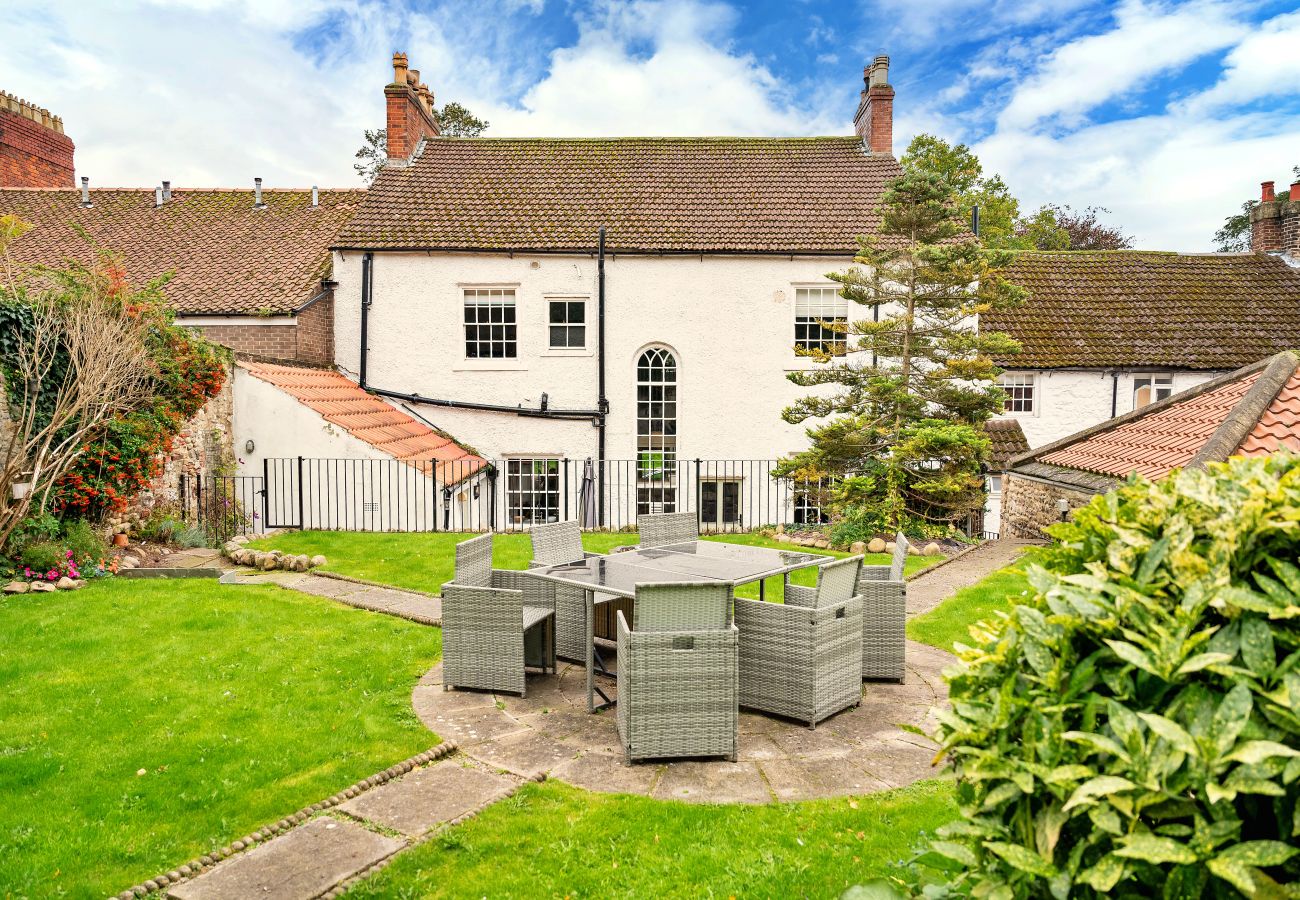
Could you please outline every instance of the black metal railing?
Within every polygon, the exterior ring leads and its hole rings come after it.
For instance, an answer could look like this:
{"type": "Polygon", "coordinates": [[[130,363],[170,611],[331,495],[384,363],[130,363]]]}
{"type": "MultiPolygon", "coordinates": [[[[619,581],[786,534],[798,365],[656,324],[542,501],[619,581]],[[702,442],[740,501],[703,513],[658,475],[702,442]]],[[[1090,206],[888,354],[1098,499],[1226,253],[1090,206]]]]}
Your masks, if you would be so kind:
{"type": "MultiPolygon", "coordinates": [[[[592,460],[522,457],[484,461],[406,461],[394,459],[282,458],[265,459],[261,476],[183,478],[181,492],[187,517],[234,535],[273,528],[355,531],[518,531],[547,522],[575,520],[588,530],[633,530],[638,514],[694,511],[703,533],[748,532],[767,526],[814,527],[826,523],[831,479],[791,479],[777,475],[779,461],[752,459],[673,459],[664,454],[645,454],[639,459],[607,460],[601,465],[592,460]]],[[[983,531],[983,516],[977,513],[964,523],[973,535],[983,531]]]]}

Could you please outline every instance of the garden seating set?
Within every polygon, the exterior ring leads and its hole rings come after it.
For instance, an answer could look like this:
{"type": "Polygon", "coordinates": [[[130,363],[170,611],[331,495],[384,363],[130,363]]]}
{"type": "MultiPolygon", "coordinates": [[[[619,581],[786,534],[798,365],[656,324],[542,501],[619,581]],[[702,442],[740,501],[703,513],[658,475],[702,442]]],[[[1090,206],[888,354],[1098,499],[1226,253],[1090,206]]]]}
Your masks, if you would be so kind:
{"type": "Polygon", "coordinates": [[[627,760],[712,755],[736,759],[738,708],[743,707],[815,724],[860,702],[863,679],[904,680],[906,540],[900,534],[891,566],[863,566],[861,556],[838,559],[790,550],[700,541],[694,512],[639,517],[640,546],[607,556],[584,552],[576,522],[534,526],[532,568],[521,571],[491,570],[491,534],[458,544],[454,581],[443,587],[444,686],[525,694],[525,667],[554,671],[557,657],[584,663],[589,712],[615,704],[593,678],[597,674],[616,675],[618,732],[627,760]],[[764,580],[784,576],[785,604],[734,597],[736,585],[764,580]],[[594,638],[613,641],[617,649],[617,673],[606,671],[594,638]],[[816,566],[816,587],[790,584],[791,571],[816,566]]]}

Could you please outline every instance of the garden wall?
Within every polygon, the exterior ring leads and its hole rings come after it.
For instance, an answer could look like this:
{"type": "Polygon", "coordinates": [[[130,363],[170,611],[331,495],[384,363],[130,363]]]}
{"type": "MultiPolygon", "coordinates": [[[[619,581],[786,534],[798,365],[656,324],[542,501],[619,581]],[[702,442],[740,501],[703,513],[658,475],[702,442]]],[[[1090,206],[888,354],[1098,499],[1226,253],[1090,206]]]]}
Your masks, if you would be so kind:
{"type": "Polygon", "coordinates": [[[1096,495],[1091,492],[1067,487],[1008,473],[1004,475],[1001,517],[1001,531],[1002,535],[1028,539],[1045,539],[1044,528],[1062,520],[1057,501],[1065,499],[1071,511],[1086,504],[1096,495]]]}
{"type": "Polygon", "coordinates": [[[233,364],[227,361],[223,386],[218,394],[210,399],[184,426],[173,441],[170,453],[165,457],[163,467],[148,489],[137,497],[130,511],[145,518],[156,504],[173,504],[179,501],[179,481],[181,475],[203,476],[217,474],[233,474],[236,462],[233,426],[233,364]]]}

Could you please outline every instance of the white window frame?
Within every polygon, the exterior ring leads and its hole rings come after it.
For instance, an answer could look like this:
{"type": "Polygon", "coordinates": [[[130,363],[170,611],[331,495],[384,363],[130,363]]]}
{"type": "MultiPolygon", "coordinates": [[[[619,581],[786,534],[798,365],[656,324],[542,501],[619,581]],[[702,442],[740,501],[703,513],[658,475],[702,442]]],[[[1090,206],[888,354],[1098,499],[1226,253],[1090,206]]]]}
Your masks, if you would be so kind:
{"type": "Polygon", "coordinates": [[[511,527],[535,525],[561,521],[563,498],[562,472],[563,458],[556,456],[529,455],[505,458],[505,492],[507,525],[511,527]],[[543,498],[540,508],[535,499],[539,497],[543,498]],[[540,490],[538,484],[539,478],[541,482],[540,490]]]}
{"type": "Polygon", "coordinates": [[[591,323],[588,316],[588,296],[553,295],[543,297],[545,304],[546,353],[553,355],[585,355],[589,347],[591,323]],[[583,343],[577,346],[558,346],[553,343],[551,329],[555,323],[552,322],[552,304],[561,303],[566,305],[566,316],[569,311],[568,307],[576,303],[582,310],[583,321],[576,325],[567,321],[558,325],[567,329],[582,327],[583,343]]]}
{"type": "Polygon", "coordinates": [[[1132,409],[1136,410],[1168,398],[1174,394],[1174,377],[1172,373],[1143,373],[1134,375],[1132,381],[1132,409]],[[1144,403],[1138,404],[1138,391],[1145,387],[1149,391],[1148,400],[1144,403]],[[1163,391],[1165,396],[1158,396],[1163,391]],[[1140,387],[1139,382],[1145,382],[1140,387]]]}
{"type": "Polygon", "coordinates": [[[1004,415],[1038,415],[1042,404],[1038,389],[1040,382],[1035,372],[1004,372],[999,379],[998,386],[1007,393],[1003,411],[1004,415]],[[1027,393],[1017,395],[1012,389],[1027,389],[1027,393]],[[1017,409],[1017,404],[1022,407],[1017,409]]]}
{"type": "MultiPolygon", "coordinates": [[[[821,325],[821,321],[838,322],[847,325],[849,321],[849,299],[839,296],[840,287],[836,285],[794,285],[793,321],[795,338],[791,347],[812,349],[811,345],[824,346],[827,342],[843,345],[841,352],[831,354],[836,357],[847,356],[847,335],[832,332],[821,325]],[[812,295],[815,291],[819,296],[817,300],[802,295],[812,295]],[[801,301],[808,304],[801,311],[801,301]],[[814,328],[817,332],[815,338],[811,333],[814,328]]],[[[795,356],[801,356],[795,349],[795,356]]]]}
{"type": "Polygon", "coordinates": [[[519,306],[517,289],[512,286],[463,286],[461,290],[462,302],[462,330],[464,359],[469,362],[480,363],[500,363],[519,359],[519,306]],[[487,356],[479,352],[472,356],[469,351],[472,342],[477,352],[485,346],[490,350],[487,356]],[[492,309],[498,306],[502,311],[499,323],[493,320],[492,309]],[[478,309],[488,309],[488,322],[480,321],[478,309]],[[490,352],[494,344],[501,343],[502,355],[494,355],[490,352]],[[499,324],[503,333],[499,339],[492,333],[492,329],[499,324]],[[474,322],[469,321],[469,311],[472,307],[476,310],[474,322]],[[486,340],[480,336],[484,327],[489,329],[486,340]],[[470,328],[475,328],[475,337],[471,339],[470,328]],[[511,321],[507,322],[507,308],[511,321]]]}

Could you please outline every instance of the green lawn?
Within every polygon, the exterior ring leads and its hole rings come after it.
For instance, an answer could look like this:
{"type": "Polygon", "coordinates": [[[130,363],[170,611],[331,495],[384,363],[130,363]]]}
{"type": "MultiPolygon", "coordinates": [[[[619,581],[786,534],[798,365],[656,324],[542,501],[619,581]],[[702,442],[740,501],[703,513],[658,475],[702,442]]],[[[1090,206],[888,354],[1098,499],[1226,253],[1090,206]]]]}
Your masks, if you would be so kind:
{"type": "Polygon", "coordinates": [[[992,573],[977,583],[960,590],[932,610],[910,620],[907,624],[908,638],[951,652],[955,642],[971,644],[969,628],[980,621],[993,622],[997,612],[1011,609],[1011,598],[1017,597],[1030,589],[1027,578],[1017,564],[992,573]]]}
{"type": "MultiPolygon", "coordinates": [[[[276,549],[295,554],[324,554],[328,561],[325,570],[366,580],[434,593],[454,576],[454,544],[474,535],[462,533],[403,533],[305,531],[292,532],[253,542],[249,546],[261,549],[276,549]]],[[[494,541],[494,566],[505,569],[524,569],[531,557],[531,544],[527,533],[495,534],[494,541]]],[[[637,544],[638,534],[626,532],[583,534],[584,547],[590,552],[607,553],[614,547],[637,544]]],[[[792,545],[776,542],[758,534],[711,535],[708,540],[790,549],[792,545]]],[[[909,557],[906,569],[911,572],[939,561],[943,557],[909,557]]],[[[783,598],[782,579],[769,579],[766,591],[768,599],[779,601],[783,598]]],[[[791,576],[794,584],[814,584],[815,574],[807,569],[791,576]]],[[[755,583],[738,589],[737,594],[743,597],[758,597],[758,587],[755,583]]],[[[884,554],[867,554],[867,564],[889,564],[890,557],[884,554]]],[[[846,556],[834,551],[807,550],[824,555],[846,556]]]]}
{"type": "Polygon", "coordinates": [[[513,797],[395,859],[392,864],[353,889],[349,896],[402,898],[559,897],[837,897],[847,887],[886,873],[895,863],[909,857],[922,831],[931,831],[956,816],[949,783],[932,781],[870,797],[763,806],[710,806],[661,801],[624,795],[591,794],[555,781],[529,786],[513,797]]]}
{"type": "Polygon", "coordinates": [[[111,579],[76,592],[22,595],[0,599],[0,798],[0,897],[107,896],[240,837],[438,742],[414,716],[409,699],[414,682],[437,660],[440,631],[273,587],[230,587],[211,581],[151,581],[111,579]]]}

